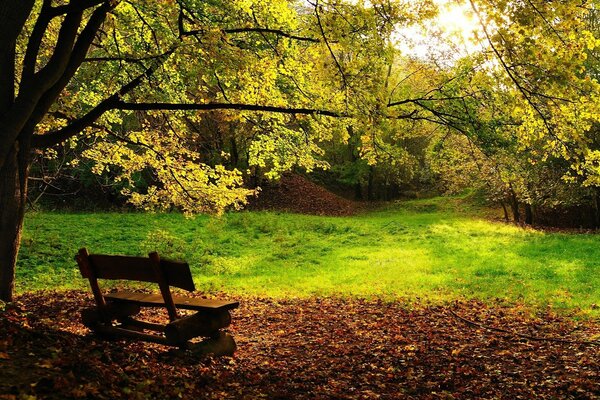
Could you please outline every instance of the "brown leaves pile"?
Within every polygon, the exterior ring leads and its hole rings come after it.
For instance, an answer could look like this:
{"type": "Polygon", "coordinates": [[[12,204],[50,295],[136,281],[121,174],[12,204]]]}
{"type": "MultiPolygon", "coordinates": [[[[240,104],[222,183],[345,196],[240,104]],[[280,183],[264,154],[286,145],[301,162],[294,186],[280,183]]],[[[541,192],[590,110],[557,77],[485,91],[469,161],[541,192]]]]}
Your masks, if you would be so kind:
{"type": "Polygon", "coordinates": [[[271,183],[265,183],[261,188],[261,190],[256,198],[250,199],[249,209],[256,210],[284,211],[305,214],[339,216],[348,216],[354,214],[363,206],[356,202],[345,199],[310,181],[306,178],[302,176],[294,174],[288,174],[281,177],[279,181],[271,183]]]}
{"type": "MultiPolygon", "coordinates": [[[[78,322],[80,309],[91,304],[90,295],[80,292],[25,294],[0,312],[0,399],[36,398],[130,398],[134,399],[165,398],[376,399],[437,399],[498,398],[523,399],[536,398],[585,399],[600,398],[600,346],[581,342],[600,339],[600,324],[596,321],[579,322],[549,313],[532,317],[524,308],[497,303],[489,305],[473,301],[446,306],[421,306],[407,303],[344,299],[275,300],[243,298],[239,309],[234,311],[230,330],[239,345],[235,358],[201,359],[189,353],[153,344],[121,341],[107,342],[94,337],[78,322]],[[572,343],[528,339],[504,332],[491,331],[484,326],[493,326],[535,337],[570,339],[572,343]],[[481,325],[467,324],[453,313],[481,325]]],[[[156,312],[148,316],[157,319],[156,312]]]]}

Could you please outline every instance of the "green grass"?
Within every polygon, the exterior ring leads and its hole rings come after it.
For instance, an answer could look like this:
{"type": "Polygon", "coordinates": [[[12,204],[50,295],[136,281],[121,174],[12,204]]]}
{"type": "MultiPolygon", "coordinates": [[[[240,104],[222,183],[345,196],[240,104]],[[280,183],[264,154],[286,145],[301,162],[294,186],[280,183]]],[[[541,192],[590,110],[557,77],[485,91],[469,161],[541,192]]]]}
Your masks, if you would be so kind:
{"type": "Polygon", "coordinates": [[[81,279],[73,258],[78,248],[86,246],[91,252],[142,255],[156,249],[163,255],[186,260],[190,263],[199,290],[276,297],[329,296],[375,296],[442,301],[470,298],[501,298],[538,307],[548,305],[561,310],[580,309],[582,314],[594,317],[600,315],[596,305],[600,305],[600,236],[587,234],[544,233],[480,219],[459,199],[436,198],[406,202],[354,217],[326,217],[260,212],[230,213],[219,219],[200,216],[190,220],[179,214],[108,213],[68,213],[36,212],[27,215],[17,274],[17,290],[85,288],[87,283],[81,279]]]}

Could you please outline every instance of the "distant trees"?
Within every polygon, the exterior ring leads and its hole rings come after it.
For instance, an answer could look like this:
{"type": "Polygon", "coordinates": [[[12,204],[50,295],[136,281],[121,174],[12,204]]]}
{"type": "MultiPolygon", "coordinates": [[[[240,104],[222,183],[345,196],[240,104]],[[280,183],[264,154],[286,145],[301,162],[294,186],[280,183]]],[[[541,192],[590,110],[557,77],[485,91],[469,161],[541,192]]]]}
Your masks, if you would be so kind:
{"type": "Polygon", "coordinates": [[[530,0],[523,2],[470,1],[472,8],[481,23],[480,39],[486,43],[488,51],[471,57],[472,71],[461,87],[476,87],[469,101],[453,107],[464,107],[463,118],[452,111],[446,112],[455,116],[453,136],[458,133],[463,138],[443,139],[436,147],[441,158],[433,161],[449,187],[480,186],[494,199],[510,210],[514,220],[527,223],[550,222],[544,214],[571,209],[576,206],[585,211],[585,219],[572,222],[590,227],[599,227],[600,208],[598,203],[599,177],[597,126],[598,116],[597,45],[596,2],[541,2],[530,0]]]}

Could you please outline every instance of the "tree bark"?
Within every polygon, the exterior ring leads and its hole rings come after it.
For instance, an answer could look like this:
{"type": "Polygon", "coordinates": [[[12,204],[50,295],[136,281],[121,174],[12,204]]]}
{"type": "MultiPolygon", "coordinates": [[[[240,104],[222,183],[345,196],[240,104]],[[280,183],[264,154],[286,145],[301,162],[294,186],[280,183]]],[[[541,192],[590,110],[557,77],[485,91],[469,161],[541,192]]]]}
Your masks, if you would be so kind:
{"type": "Polygon", "coordinates": [[[509,216],[508,211],[506,207],[506,205],[504,201],[501,201],[500,203],[503,209],[504,217],[505,222],[509,222],[509,216]]]}
{"type": "Polygon", "coordinates": [[[367,187],[367,199],[372,202],[375,198],[374,197],[374,167],[370,165],[369,169],[367,187]]]}
{"type": "Polygon", "coordinates": [[[510,203],[513,215],[513,218],[515,223],[519,223],[520,221],[520,216],[519,205],[518,200],[516,194],[512,188],[512,185],[510,188],[510,203]]]}
{"type": "Polygon", "coordinates": [[[533,215],[532,206],[529,204],[525,203],[524,205],[525,215],[525,223],[528,225],[532,225],[533,223],[533,215]]]}
{"type": "Polygon", "coordinates": [[[513,222],[517,224],[520,222],[520,215],[519,206],[518,202],[513,199],[511,201],[511,207],[513,215],[513,222]]]}
{"type": "Polygon", "coordinates": [[[27,143],[21,143],[17,141],[13,147],[0,171],[0,300],[12,302],[14,289],[15,269],[22,231],[27,189],[27,178],[29,166],[28,157],[29,149],[27,143]]]}
{"type": "Polygon", "coordinates": [[[593,228],[597,229],[600,228],[600,188],[595,187],[597,188],[594,188],[594,208],[593,219],[594,217],[593,224],[593,228]]]}
{"type": "Polygon", "coordinates": [[[363,200],[362,190],[362,186],[359,180],[354,185],[355,200],[361,201],[362,200],[363,200]]]}
{"type": "Polygon", "coordinates": [[[234,168],[238,168],[240,167],[239,162],[239,153],[236,140],[234,134],[232,134],[230,138],[231,152],[230,150],[231,156],[231,158],[230,162],[232,167],[234,168]]]}

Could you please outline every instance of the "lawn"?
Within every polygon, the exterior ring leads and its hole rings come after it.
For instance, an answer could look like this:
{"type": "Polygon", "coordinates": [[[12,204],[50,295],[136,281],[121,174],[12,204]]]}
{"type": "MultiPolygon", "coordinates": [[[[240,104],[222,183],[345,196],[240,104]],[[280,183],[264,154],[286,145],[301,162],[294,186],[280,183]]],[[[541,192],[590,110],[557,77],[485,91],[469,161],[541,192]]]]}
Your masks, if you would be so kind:
{"type": "Polygon", "coordinates": [[[17,273],[17,292],[45,289],[86,288],[86,282],[80,278],[73,256],[80,247],[87,247],[91,252],[140,255],[156,249],[161,255],[185,260],[190,263],[197,286],[201,290],[279,298],[318,296],[346,296],[418,299],[435,302],[459,299],[482,299],[499,298],[536,307],[551,306],[556,309],[597,317],[600,313],[600,236],[591,234],[547,233],[513,226],[481,218],[460,199],[437,198],[399,203],[353,217],[330,217],[262,212],[243,212],[227,214],[220,218],[201,216],[189,219],[179,214],[31,212],[27,215],[17,273]]]}

